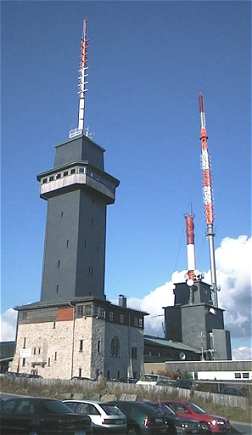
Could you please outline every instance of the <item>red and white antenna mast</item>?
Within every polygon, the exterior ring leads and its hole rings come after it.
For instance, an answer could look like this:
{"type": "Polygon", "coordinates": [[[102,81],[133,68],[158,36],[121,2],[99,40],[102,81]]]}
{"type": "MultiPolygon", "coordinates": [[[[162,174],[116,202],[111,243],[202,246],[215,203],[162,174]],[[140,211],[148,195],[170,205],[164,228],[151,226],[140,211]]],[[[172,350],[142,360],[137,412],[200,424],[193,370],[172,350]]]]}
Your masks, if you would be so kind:
{"type": "Polygon", "coordinates": [[[194,232],[194,218],[193,214],[186,214],[185,217],[186,231],[187,253],[187,272],[186,276],[188,285],[193,285],[193,283],[195,279],[195,271],[196,267],[195,256],[195,248],[194,241],[195,237],[194,232]]]}
{"type": "Polygon", "coordinates": [[[210,261],[211,281],[212,288],[213,294],[213,302],[214,306],[218,307],[217,286],[216,263],[215,264],[214,233],[214,220],[213,203],[212,180],[210,161],[208,151],[208,145],[207,140],[208,138],[206,128],[206,121],[204,99],[203,95],[199,95],[199,105],[201,128],[201,134],[200,138],[201,142],[201,160],[202,168],[203,190],[203,196],[206,222],[207,226],[207,236],[209,244],[210,261]]]}
{"type": "Polygon", "coordinates": [[[69,136],[70,138],[78,135],[86,133],[85,128],[85,120],[86,100],[87,96],[86,95],[88,90],[87,87],[88,67],[87,50],[88,46],[87,31],[87,18],[84,18],[83,22],[83,26],[81,42],[80,47],[80,58],[79,81],[79,92],[78,90],[79,98],[78,123],[78,128],[74,129],[69,132],[69,136]]]}

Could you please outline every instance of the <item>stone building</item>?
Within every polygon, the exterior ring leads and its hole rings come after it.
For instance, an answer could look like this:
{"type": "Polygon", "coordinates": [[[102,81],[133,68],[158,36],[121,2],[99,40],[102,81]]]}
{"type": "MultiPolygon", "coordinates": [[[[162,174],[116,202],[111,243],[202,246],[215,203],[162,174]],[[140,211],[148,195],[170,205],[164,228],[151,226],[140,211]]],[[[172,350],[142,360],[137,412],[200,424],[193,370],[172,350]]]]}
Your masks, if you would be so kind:
{"type": "Polygon", "coordinates": [[[121,306],[91,297],[83,297],[65,302],[40,302],[19,307],[17,339],[17,348],[12,365],[12,371],[38,374],[45,378],[55,378],[68,379],[74,377],[83,377],[95,379],[100,373],[108,379],[125,379],[129,377],[139,378],[143,370],[143,339],[144,313],[121,306]]]}

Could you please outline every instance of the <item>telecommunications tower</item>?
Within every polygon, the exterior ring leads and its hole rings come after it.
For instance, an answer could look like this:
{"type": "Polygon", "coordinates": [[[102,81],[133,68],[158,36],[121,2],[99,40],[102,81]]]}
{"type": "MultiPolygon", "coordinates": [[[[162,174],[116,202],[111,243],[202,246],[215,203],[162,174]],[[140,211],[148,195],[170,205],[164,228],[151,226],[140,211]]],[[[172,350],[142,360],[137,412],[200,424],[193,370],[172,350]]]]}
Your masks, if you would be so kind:
{"type": "Polygon", "coordinates": [[[214,235],[214,221],[213,202],[212,181],[211,168],[208,150],[206,123],[205,108],[204,99],[203,95],[199,95],[199,109],[200,113],[201,133],[200,139],[201,141],[201,158],[202,170],[203,192],[203,196],[206,222],[207,226],[207,236],[209,244],[210,263],[211,279],[211,283],[213,295],[213,305],[218,307],[217,286],[216,265],[215,260],[214,235]]]}

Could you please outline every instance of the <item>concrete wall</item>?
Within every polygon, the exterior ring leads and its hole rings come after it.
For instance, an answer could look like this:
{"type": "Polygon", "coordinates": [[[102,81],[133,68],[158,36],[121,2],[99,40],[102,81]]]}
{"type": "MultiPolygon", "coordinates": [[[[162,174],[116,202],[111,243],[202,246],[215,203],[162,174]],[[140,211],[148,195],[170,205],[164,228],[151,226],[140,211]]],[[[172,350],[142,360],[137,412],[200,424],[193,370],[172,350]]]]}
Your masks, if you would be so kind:
{"type": "Polygon", "coordinates": [[[41,300],[47,301],[78,296],[87,296],[91,295],[100,299],[104,298],[105,241],[106,233],[106,205],[103,200],[93,193],[78,189],[48,199],[48,206],[42,284],[41,300]]]}
{"type": "Polygon", "coordinates": [[[92,165],[102,170],[104,169],[103,154],[104,150],[93,142],[88,138],[84,136],[70,140],[69,140],[62,144],[56,146],[56,153],[55,158],[54,167],[57,168],[70,163],[81,161],[88,161],[92,165]]]}

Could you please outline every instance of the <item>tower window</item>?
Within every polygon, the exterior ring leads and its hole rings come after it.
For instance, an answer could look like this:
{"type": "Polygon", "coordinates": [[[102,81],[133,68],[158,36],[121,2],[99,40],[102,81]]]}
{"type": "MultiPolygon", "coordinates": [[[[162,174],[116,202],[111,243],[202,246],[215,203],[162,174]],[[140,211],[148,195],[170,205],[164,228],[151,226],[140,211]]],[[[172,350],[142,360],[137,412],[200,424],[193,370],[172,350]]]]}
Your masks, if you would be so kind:
{"type": "Polygon", "coordinates": [[[50,176],[49,179],[49,181],[53,181],[54,180],[54,176],[50,176]]]}
{"type": "Polygon", "coordinates": [[[61,173],[59,173],[56,175],[56,179],[60,179],[61,177],[61,173]]]}
{"type": "Polygon", "coordinates": [[[113,312],[109,312],[109,320],[112,321],[114,320],[114,313],[113,312]]]}
{"type": "Polygon", "coordinates": [[[59,294],[59,284],[57,284],[56,287],[56,293],[59,294]]]}
{"type": "Polygon", "coordinates": [[[47,178],[45,178],[42,180],[42,184],[48,183],[47,182],[47,178]]]}
{"type": "Polygon", "coordinates": [[[131,352],[131,358],[136,360],[137,358],[137,347],[132,347],[131,352]]]}
{"type": "Polygon", "coordinates": [[[88,247],[87,246],[87,242],[88,241],[84,240],[84,248],[88,247]]]}
{"type": "Polygon", "coordinates": [[[101,348],[101,344],[100,340],[98,340],[97,345],[97,351],[99,354],[101,349],[99,348],[101,348]]]}
{"type": "Polygon", "coordinates": [[[120,314],[119,316],[119,320],[122,325],[124,322],[124,314],[120,314]]]}
{"type": "Polygon", "coordinates": [[[63,176],[68,176],[69,172],[68,171],[64,171],[63,174],[63,176]]]}
{"type": "Polygon", "coordinates": [[[54,357],[55,362],[57,359],[57,352],[55,352],[54,357]]]}
{"type": "Polygon", "coordinates": [[[27,348],[26,347],[26,337],[24,337],[23,342],[23,349],[27,348]]]}
{"type": "Polygon", "coordinates": [[[143,326],[143,318],[139,318],[139,327],[142,328],[143,326]]]}
{"type": "Polygon", "coordinates": [[[50,367],[50,357],[48,357],[48,367],[50,367]]]}
{"type": "Polygon", "coordinates": [[[79,368],[79,377],[83,376],[82,375],[82,368],[79,368]]]}
{"type": "Polygon", "coordinates": [[[57,263],[57,267],[60,268],[60,260],[58,260],[57,263]]]}
{"type": "Polygon", "coordinates": [[[75,174],[76,170],[74,167],[73,169],[71,169],[70,173],[73,174],[75,174]]]}
{"type": "Polygon", "coordinates": [[[53,325],[53,329],[57,328],[56,327],[56,322],[54,320],[53,325]]]}
{"type": "Polygon", "coordinates": [[[39,346],[38,351],[39,356],[41,352],[41,348],[39,346]]]}
{"type": "Polygon", "coordinates": [[[116,336],[112,338],[111,343],[111,356],[115,358],[118,358],[120,353],[120,343],[118,337],[117,338],[116,336]]]}
{"type": "Polygon", "coordinates": [[[22,367],[24,367],[26,363],[26,358],[23,358],[22,361],[22,367]]]}
{"type": "Polygon", "coordinates": [[[84,167],[80,167],[79,169],[79,173],[84,173],[84,167]]]}
{"type": "Polygon", "coordinates": [[[36,347],[34,347],[33,350],[33,355],[36,355],[36,347]]]}
{"type": "Polygon", "coordinates": [[[61,215],[59,216],[63,217],[64,213],[65,212],[61,211],[61,215]]]}
{"type": "Polygon", "coordinates": [[[82,352],[83,350],[83,341],[85,340],[81,339],[79,342],[79,352],[82,352]]]}
{"type": "Polygon", "coordinates": [[[69,246],[69,240],[67,240],[66,243],[67,249],[69,246]]]}
{"type": "Polygon", "coordinates": [[[77,305],[76,310],[76,317],[79,318],[83,317],[84,310],[84,306],[82,305],[77,305]]]}

